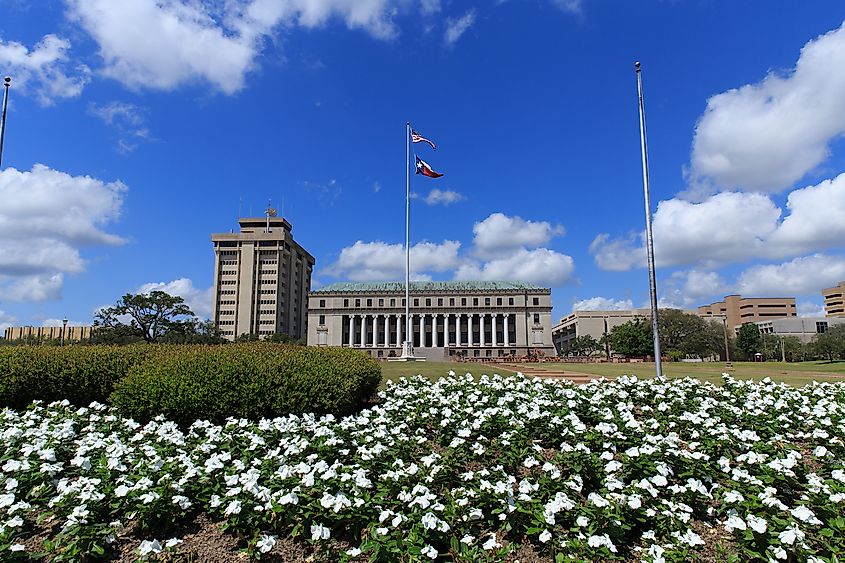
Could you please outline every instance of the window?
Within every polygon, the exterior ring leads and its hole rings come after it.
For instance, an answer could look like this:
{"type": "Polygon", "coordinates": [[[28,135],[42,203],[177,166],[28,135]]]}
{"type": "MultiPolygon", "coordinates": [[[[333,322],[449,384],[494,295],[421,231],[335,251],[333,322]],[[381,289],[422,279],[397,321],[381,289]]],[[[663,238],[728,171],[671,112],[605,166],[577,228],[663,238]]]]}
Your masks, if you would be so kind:
{"type": "Polygon", "coordinates": [[[824,333],[827,331],[828,327],[828,322],[816,322],[816,327],[817,333],[824,333]]]}
{"type": "Polygon", "coordinates": [[[533,305],[535,306],[539,306],[540,304],[539,299],[538,297],[534,297],[533,300],[533,305]]]}
{"type": "Polygon", "coordinates": [[[389,302],[390,306],[390,307],[394,307],[396,302],[396,300],[395,298],[391,298],[389,302]]]}
{"type": "Polygon", "coordinates": [[[437,305],[439,306],[443,306],[443,300],[442,298],[438,298],[437,301],[437,305]]]}
{"type": "Polygon", "coordinates": [[[326,304],[325,300],[321,299],[320,301],[319,299],[319,306],[320,308],[324,308],[326,305],[326,304]]]}
{"type": "Polygon", "coordinates": [[[358,298],[356,298],[355,301],[355,307],[360,307],[361,305],[361,300],[358,298]]]}
{"type": "Polygon", "coordinates": [[[417,298],[416,297],[413,301],[413,304],[415,307],[419,306],[419,299],[417,298]]]}
{"type": "Polygon", "coordinates": [[[454,298],[450,298],[449,300],[449,304],[450,306],[454,306],[455,304],[455,300],[454,298]]]}
{"type": "Polygon", "coordinates": [[[401,305],[404,307],[406,304],[406,300],[403,298],[401,301],[401,305]]]}
{"type": "Polygon", "coordinates": [[[383,307],[384,305],[384,300],[385,299],[382,298],[378,299],[378,305],[379,307],[383,307]]]}
{"type": "Polygon", "coordinates": [[[491,299],[488,297],[486,297],[485,300],[485,306],[490,306],[491,304],[491,299]]]}
{"type": "Polygon", "coordinates": [[[534,316],[534,324],[540,324],[540,315],[537,313],[535,313],[534,316]]]}
{"type": "Polygon", "coordinates": [[[368,307],[372,307],[372,299],[368,298],[367,300],[366,298],[366,306],[368,307]]]}
{"type": "Polygon", "coordinates": [[[431,300],[430,298],[426,298],[425,301],[425,305],[428,307],[432,306],[431,305],[431,300]]]}
{"type": "Polygon", "coordinates": [[[323,325],[325,324],[325,315],[319,315],[319,317],[318,324],[323,325]]]}
{"type": "Polygon", "coordinates": [[[501,306],[503,303],[503,301],[501,297],[498,297],[497,300],[497,306],[501,306]]]}
{"type": "Polygon", "coordinates": [[[462,306],[466,306],[467,304],[467,299],[465,298],[461,298],[461,304],[462,306]]]}
{"type": "Polygon", "coordinates": [[[473,298],[473,306],[478,306],[479,302],[478,298],[476,297],[477,298],[473,298]]]}
{"type": "Polygon", "coordinates": [[[508,300],[508,304],[509,306],[513,306],[514,304],[514,299],[513,297],[509,297],[508,300]]]}

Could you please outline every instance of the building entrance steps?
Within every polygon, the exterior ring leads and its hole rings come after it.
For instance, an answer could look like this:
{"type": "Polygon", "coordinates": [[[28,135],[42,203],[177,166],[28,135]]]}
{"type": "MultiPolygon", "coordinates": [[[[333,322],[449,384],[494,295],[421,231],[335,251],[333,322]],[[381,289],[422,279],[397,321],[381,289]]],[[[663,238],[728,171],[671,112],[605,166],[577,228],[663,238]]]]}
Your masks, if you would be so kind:
{"type": "Polygon", "coordinates": [[[600,377],[592,374],[581,373],[566,371],[551,367],[545,367],[540,364],[532,365],[502,363],[501,366],[511,370],[518,371],[527,377],[537,377],[553,379],[564,379],[577,384],[583,384],[600,377]]]}

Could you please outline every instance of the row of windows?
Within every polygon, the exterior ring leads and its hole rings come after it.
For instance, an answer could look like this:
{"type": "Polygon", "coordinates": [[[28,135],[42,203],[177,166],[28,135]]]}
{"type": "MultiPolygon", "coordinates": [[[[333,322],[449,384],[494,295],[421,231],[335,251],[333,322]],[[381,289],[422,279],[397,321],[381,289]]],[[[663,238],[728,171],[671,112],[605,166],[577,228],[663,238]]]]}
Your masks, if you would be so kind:
{"type": "Polygon", "coordinates": [[[271,320],[262,320],[258,323],[261,325],[271,325],[275,324],[275,320],[271,320]]]}
{"type": "Polygon", "coordinates": [[[277,290],[273,289],[263,289],[258,292],[261,294],[275,294],[277,290]]]}
{"type": "MultiPolygon", "coordinates": [[[[533,321],[535,325],[540,324],[540,314],[536,313],[533,316],[533,321]]],[[[318,324],[321,325],[325,325],[325,315],[318,315],[318,324]]]]}
{"type": "Polygon", "coordinates": [[[237,266],[237,260],[221,260],[220,263],[221,266],[237,266]]]}
{"type": "Polygon", "coordinates": [[[221,295],[235,295],[237,291],[233,290],[222,290],[218,293],[221,295]]]}
{"type": "Polygon", "coordinates": [[[272,310],[259,310],[259,314],[262,315],[274,315],[276,311],[272,310]]]}
{"type": "Polygon", "coordinates": [[[221,274],[224,275],[235,275],[237,274],[237,270],[221,270],[221,274]]]}
{"type": "MultiPolygon", "coordinates": [[[[492,306],[492,298],[484,297],[484,306],[492,306]]],[[[389,298],[389,307],[395,307],[397,302],[397,298],[389,298]]],[[[424,298],[425,306],[432,306],[433,302],[433,298],[424,298]]],[[[373,298],[367,298],[365,307],[372,307],[374,302],[373,298]]],[[[385,307],[385,298],[378,298],[377,302],[379,307],[385,307]]],[[[444,306],[444,298],[436,298],[436,306],[444,306]]],[[[450,308],[456,306],[456,298],[448,298],[450,308]]],[[[479,306],[480,299],[475,296],[472,300],[472,306],[479,306]]],[[[326,308],[326,299],[319,299],[319,308],[326,308]]],[[[354,307],[360,307],[363,299],[357,298],[354,301],[354,307]]],[[[468,298],[460,298],[460,306],[467,306],[468,298]]],[[[534,306],[540,306],[540,298],[534,297],[532,302],[534,306]]],[[[413,298],[413,305],[416,307],[420,306],[420,298],[413,298]]],[[[496,306],[503,306],[503,298],[499,297],[496,300],[496,306]]],[[[343,299],[343,307],[350,307],[350,299],[343,299]]],[[[515,301],[513,297],[508,297],[508,306],[513,306],[515,301]]],[[[405,306],[405,299],[401,299],[401,306],[405,306]]]]}
{"type": "Polygon", "coordinates": [[[233,300],[220,300],[219,302],[218,300],[218,305],[235,305],[237,301],[233,300]]]}
{"type": "Polygon", "coordinates": [[[276,304],[276,300],[259,300],[259,304],[262,305],[274,305],[276,304]]]}
{"type": "Polygon", "coordinates": [[[235,285],[237,284],[237,280],[223,280],[219,283],[221,283],[221,285],[235,285]]]}
{"type": "Polygon", "coordinates": [[[276,275],[277,271],[275,269],[273,270],[262,270],[259,272],[263,275],[276,275]]]}
{"type": "Polygon", "coordinates": [[[273,279],[264,279],[260,280],[261,285],[262,284],[276,284],[277,282],[277,280],[273,279]]]}
{"type": "Polygon", "coordinates": [[[218,321],[218,325],[222,325],[231,326],[235,324],[235,321],[233,320],[229,321],[229,320],[218,321]]]}
{"type": "Polygon", "coordinates": [[[235,311],[231,310],[220,310],[219,312],[218,310],[218,315],[224,316],[229,315],[234,315],[235,313],[235,311]]]}

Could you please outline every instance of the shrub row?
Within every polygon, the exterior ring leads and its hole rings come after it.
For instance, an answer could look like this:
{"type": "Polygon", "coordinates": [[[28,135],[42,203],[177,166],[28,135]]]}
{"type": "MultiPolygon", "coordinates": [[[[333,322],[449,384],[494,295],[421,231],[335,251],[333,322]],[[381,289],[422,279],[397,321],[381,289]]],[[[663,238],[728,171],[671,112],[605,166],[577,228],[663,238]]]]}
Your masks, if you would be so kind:
{"type": "Polygon", "coordinates": [[[112,403],[126,416],[145,421],[158,415],[186,424],[200,418],[220,422],[229,416],[249,418],[271,417],[309,412],[342,415],[355,411],[376,391],[381,379],[381,369],[375,359],[354,350],[330,348],[312,348],[261,343],[248,343],[223,347],[196,345],[163,346],[9,347],[0,349],[0,405],[21,409],[36,399],[48,401],[67,399],[75,404],[86,405],[93,401],[112,403]]]}

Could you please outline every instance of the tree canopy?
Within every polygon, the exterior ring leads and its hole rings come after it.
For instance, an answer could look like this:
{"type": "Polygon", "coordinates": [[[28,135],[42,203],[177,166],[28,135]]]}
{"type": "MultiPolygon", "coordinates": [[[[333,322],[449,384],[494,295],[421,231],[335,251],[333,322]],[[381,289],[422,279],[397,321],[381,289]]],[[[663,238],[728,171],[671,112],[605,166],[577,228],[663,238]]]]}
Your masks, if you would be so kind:
{"type": "Polygon", "coordinates": [[[626,357],[638,357],[653,356],[654,352],[654,345],[651,324],[642,318],[637,318],[612,328],[609,334],[610,345],[613,351],[626,357]]]}
{"type": "Polygon", "coordinates": [[[744,355],[746,359],[753,359],[755,353],[762,353],[763,340],[758,326],[753,323],[745,323],[740,328],[737,335],[736,342],[737,347],[744,355]]]}
{"type": "Polygon", "coordinates": [[[114,306],[101,309],[95,314],[94,323],[95,331],[103,341],[113,340],[117,342],[135,339],[150,342],[156,342],[166,335],[171,338],[197,332],[198,321],[181,296],[174,296],[162,291],[155,290],[145,294],[125,294],[114,306]]]}

